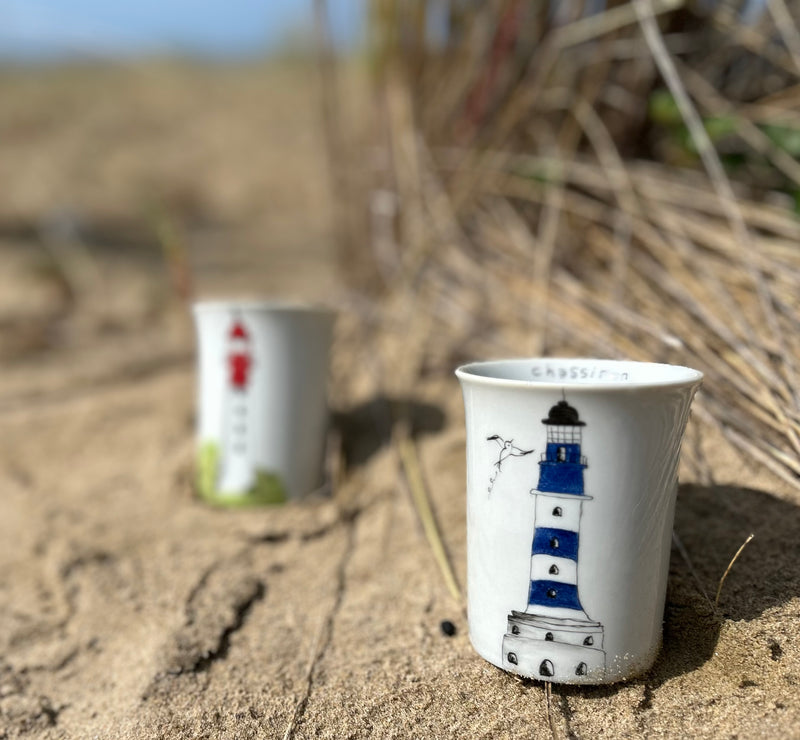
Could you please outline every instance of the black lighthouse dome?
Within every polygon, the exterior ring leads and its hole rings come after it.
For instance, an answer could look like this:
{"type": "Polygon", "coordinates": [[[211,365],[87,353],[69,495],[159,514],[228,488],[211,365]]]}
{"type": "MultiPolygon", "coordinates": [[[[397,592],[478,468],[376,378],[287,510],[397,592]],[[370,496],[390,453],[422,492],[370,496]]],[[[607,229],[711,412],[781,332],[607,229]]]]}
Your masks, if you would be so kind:
{"type": "Polygon", "coordinates": [[[566,400],[562,400],[550,409],[548,417],[541,420],[545,425],[560,426],[585,426],[585,422],[581,421],[577,410],[568,404],[566,400]]]}

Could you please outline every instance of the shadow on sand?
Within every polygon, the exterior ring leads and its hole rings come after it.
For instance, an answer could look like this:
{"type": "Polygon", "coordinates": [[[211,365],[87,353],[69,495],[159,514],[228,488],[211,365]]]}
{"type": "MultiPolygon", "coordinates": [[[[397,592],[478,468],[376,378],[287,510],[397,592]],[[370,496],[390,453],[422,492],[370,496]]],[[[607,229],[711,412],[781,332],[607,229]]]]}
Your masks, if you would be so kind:
{"type": "Polygon", "coordinates": [[[380,395],[351,408],[343,410],[337,410],[332,413],[332,426],[341,433],[345,463],[349,468],[363,464],[391,440],[393,423],[400,418],[408,420],[411,435],[415,437],[440,431],[444,426],[446,418],[444,413],[438,406],[413,400],[409,398],[392,398],[380,395]]]}

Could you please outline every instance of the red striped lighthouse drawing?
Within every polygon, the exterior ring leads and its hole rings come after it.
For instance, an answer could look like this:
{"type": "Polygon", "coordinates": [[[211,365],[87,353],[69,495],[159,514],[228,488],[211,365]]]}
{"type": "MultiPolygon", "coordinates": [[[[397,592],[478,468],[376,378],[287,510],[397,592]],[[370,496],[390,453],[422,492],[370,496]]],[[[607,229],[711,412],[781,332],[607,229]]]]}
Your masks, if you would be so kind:
{"type": "Polygon", "coordinates": [[[229,332],[230,352],[228,359],[230,374],[229,382],[232,389],[236,391],[242,391],[247,388],[252,360],[250,352],[250,336],[241,320],[235,319],[229,332]]]}
{"type": "Polygon", "coordinates": [[[251,334],[241,317],[234,315],[227,333],[226,343],[227,385],[225,396],[223,427],[224,431],[221,442],[221,463],[219,486],[222,491],[247,490],[255,481],[254,471],[249,458],[249,429],[250,385],[253,363],[251,334]]]}

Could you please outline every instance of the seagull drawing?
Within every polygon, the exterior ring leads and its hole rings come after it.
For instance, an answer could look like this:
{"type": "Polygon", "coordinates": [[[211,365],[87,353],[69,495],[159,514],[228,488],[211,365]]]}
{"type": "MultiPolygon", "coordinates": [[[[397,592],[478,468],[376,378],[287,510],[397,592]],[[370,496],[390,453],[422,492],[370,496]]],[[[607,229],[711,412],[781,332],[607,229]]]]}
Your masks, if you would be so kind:
{"type": "Polygon", "coordinates": [[[500,470],[504,460],[511,456],[524,456],[533,453],[534,449],[528,450],[523,450],[513,444],[513,440],[505,440],[497,434],[487,438],[487,441],[496,441],[500,448],[500,453],[498,458],[494,465],[500,470]]]}

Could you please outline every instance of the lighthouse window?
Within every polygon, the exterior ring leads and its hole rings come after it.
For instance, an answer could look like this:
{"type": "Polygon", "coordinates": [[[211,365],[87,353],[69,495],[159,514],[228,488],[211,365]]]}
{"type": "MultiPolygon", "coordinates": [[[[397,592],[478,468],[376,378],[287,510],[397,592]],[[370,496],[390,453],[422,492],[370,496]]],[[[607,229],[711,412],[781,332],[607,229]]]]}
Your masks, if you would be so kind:
{"type": "Polygon", "coordinates": [[[552,426],[548,431],[548,442],[567,444],[580,444],[581,440],[581,434],[580,427],[576,427],[568,426],[564,427],[558,426],[552,426]]]}
{"type": "Polygon", "coordinates": [[[552,677],[554,674],[554,670],[553,663],[549,660],[543,660],[539,667],[539,673],[541,676],[552,677]]]}
{"type": "Polygon", "coordinates": [[[550,566],[549,573],[550,574],[557,575],[559,572],[558,566],[554,564],[550,566]]]}
{"type": "Polygon", "coordinates": [[[562,508],[557,506],[553,509],[552,514],[555,517],[559,517],[563,516],[562,508]]]}
{"type": "Polygon", "coordinates": [[[558,549],[559,547],[559,541],[557,537],[552,537],[550,540],[550,547],[553,549],[558,549]]]}
{"type": "Polygon", "coordinates": [[[512,634],[516,635],[520,634],[520,630],[518,626],[517,625],[513,625],[511,630],[512,634]]]}
{"type": "Polygon", "coordinates": [[[545,641],[552,641],[554,640],[554,636],[552,632],[547,632],[544,637],[545,641]]]}
{"type": "Polygon", "coordinates": [[[547,594],[548,598],[554,599],[557,595],[557,593],[556,589],[548,589],[547,594]]]}
{"type": "Polygon", "coordinates": [[[590,635],[585,638],[583,642],[584,645],[589,646],[593,645],[593,637],[590,635]]]}
{"type": "Polygon", "coordinates": [[[562,446],[560,446],[557,450],[557,457],[558,461],[562,462],[566,461],[566,448],[562,446]]]}

